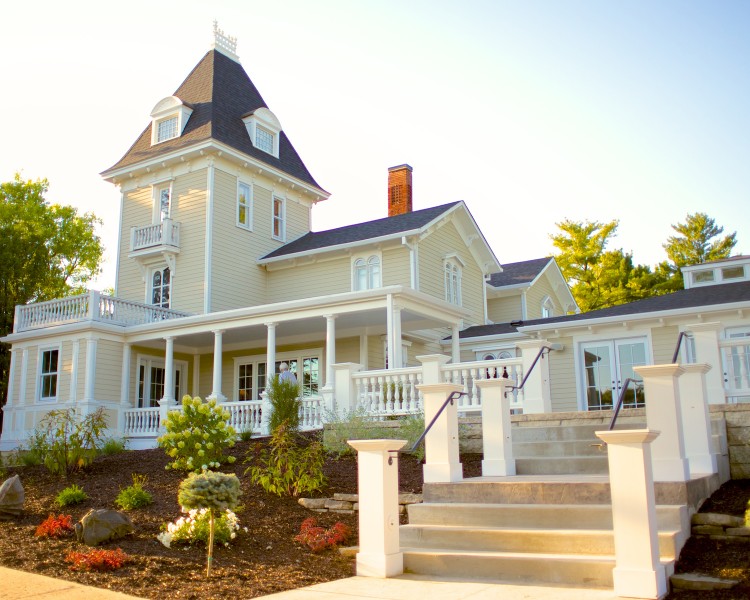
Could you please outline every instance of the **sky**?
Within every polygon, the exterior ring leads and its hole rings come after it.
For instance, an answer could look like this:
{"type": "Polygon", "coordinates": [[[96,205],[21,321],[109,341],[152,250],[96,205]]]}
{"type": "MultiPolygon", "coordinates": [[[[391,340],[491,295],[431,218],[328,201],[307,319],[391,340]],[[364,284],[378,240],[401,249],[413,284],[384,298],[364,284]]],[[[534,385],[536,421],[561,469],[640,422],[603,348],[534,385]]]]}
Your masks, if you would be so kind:
{"type": "Polygon", "coordinates": [[[404,162],[413,166],[414,210],[463,199],[502,264],[553,254],[550,238],[561,220],[619,221],[618,234],[609,247],[632,252],[636,263],[653,265],[665,258],[662,245],[688,213],[706,212],[739,239],[734,252],[750,254],[750,2],[743,0],[609,0],[461,0],[284,0],[142,1],[37,0],[3,6],[0,28],[0,181],[9,181],[18,170],[25,179],[48,178],[50,202],[72,205],[101,217],[106,260],[94,288],[114,286],[120,192],[98,175],[121,157],[149,123],[153,105],[173,93],[210,47],[214,18],[228,35],[237,36],[239,59],[314,177],[332,196],[313,209],[313,229],[318,231],[386,216],[387,168],[404,162]]]}

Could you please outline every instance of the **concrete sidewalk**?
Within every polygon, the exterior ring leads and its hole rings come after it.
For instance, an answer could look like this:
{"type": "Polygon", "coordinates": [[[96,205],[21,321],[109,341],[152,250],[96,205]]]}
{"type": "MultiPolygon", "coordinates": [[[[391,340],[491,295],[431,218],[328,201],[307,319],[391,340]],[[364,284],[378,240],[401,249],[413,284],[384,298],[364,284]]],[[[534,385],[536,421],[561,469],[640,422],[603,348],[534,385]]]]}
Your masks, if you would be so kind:
{"type": "MultiPolygon", "coordinates": [[[[415,575],[404,575],[397,578],[385,579],[354,577],[320,584],[270,595],[263,597],[274,600],[426,600],[501,600],[616,600],[613,590],[596,590],[566,587],[543,587],[491,582],[463,581],[452,579],[437,579],[415,575]]],[[[21,571],[0,567],[0,600],[21,600],[46,597],[63,600],[140,600],[133,596],[21,571]]]]}

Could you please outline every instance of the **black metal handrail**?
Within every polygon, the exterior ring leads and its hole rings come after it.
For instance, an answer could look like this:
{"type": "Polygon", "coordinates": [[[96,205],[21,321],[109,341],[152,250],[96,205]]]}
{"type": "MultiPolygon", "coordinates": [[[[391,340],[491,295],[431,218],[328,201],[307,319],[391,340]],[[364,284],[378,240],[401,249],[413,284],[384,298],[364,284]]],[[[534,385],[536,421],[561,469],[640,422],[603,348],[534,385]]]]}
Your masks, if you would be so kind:
{"type": "Polygon", "coordinates": [[[677,361],[683,339],[687,337],[687,338],[692,337],[690,333],[686,331],[681,331],[679,335],[675,350],[673,355],[672,362],[674,365],[677,361]]]}
{"type": "Polygon", "coordinates": [[[521,390],[524,386],[528,378],[545,351],[549,352],[554,350],[554,348],[547,346],[542,346],[530,367],[525,374],[520,385],[516,386],[512,386],[512,389],[521,390]]]}
{"type": "Polygon", "coordinates": [[[624,400],[625,395],[630,384],[630,383],[634,383],[636,387],[643,382],[639,379],[631,378],[626,378],[623,384],[616,404],[614,408],[614,412],[612,417],[608,428],[610,431],[613,430],[618,416],[624,400]]]}
{"type": "MultiPolygon", "coordinates": [[[[451,404],[460,397],[468,395],[467,392],[461,392],[455,391],[448,395],[448,396],[418,439],[414,443],[410,449],[406,450],[391,451],[395,454],[407,454],[414,453],[419,446],[423,441],[428,433],[447,406],[451,404]]],[[[392,457],[389,457],[389,464],[392,464],[392,457]]]]}

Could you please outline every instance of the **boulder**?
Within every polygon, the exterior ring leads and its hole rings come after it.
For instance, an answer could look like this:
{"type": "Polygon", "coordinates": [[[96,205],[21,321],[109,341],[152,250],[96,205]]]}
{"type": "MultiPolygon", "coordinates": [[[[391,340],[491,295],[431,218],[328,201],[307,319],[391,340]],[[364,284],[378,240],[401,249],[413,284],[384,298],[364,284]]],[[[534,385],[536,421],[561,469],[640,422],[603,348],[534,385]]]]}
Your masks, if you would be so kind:
{"type": "Polygon", "coordinates": [[[24,490],[18,475],[16,475],[6,480],[0,487],[0,520],[9,520],[18,516],[21,514],[25,497],[24,490]]]}
{"type": "Polygon", "coordinates": [[[722,578],[715,578],[701,574],[689,573],[671,575],[670,581],[673,588],[681,590],[708,591],[723,589],[730,589],[738,584],[738,580],[722,578]]]}
{"type": "Polygon", "coordinates": [[[104,542],[121,538],[133,532],[134,526],[129,516],[121,512],[107,509],[91,509],[75,526],[76,540],[92,547],[104,542]]]}

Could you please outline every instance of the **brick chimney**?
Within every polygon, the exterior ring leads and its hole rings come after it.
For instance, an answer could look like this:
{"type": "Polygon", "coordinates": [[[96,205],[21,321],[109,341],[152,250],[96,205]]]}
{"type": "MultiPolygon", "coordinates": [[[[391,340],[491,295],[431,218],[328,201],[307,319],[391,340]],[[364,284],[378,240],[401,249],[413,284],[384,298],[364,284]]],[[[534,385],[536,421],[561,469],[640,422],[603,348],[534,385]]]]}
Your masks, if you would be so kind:
{"type": "Polygon", "coordinates": [[[412,167],[407,164],[403,164],[388,168],[388,215],[389,217],[412,212],[412,167]]]}

